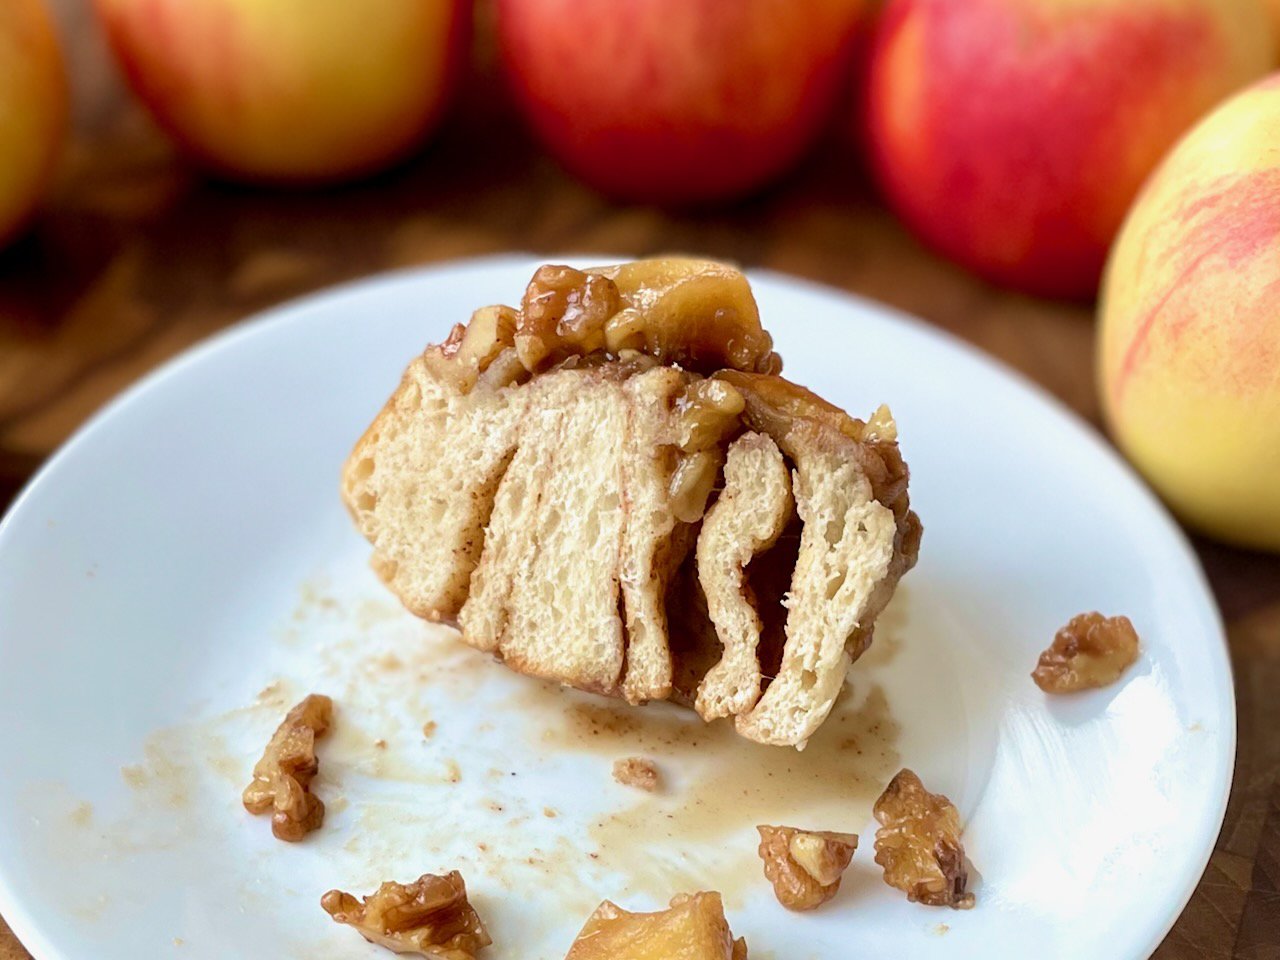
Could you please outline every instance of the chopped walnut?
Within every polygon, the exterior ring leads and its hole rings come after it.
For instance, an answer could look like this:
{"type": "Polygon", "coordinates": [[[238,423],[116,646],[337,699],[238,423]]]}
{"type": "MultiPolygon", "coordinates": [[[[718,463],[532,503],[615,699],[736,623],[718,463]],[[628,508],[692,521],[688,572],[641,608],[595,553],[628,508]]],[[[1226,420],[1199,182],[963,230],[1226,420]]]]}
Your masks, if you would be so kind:
{"type": "MultiPolygon", "coordinates": [[[[498,305],[483,307],[474,311],[468,325],[456,324],[445,341],[437,347],[429,349],[424,356],[424,361],[439,375],[448,379],[462,392],[469,392],[480,378],[501,359],[515,356],[514,341],[519,314],[510,307],[498,305]]],[[[509,363],[498,362],[498,366],[508,382],[513,382],[524,370],[511,370],[509,363]]]]}
{"type": "Polygon", "coordinates": [[[455,870],[443,876],[425,874],[411,884],[384,882],[375,893],[360,900],[348,893],[333,889],[322,896],[321,906],[336,922],[352,926],[368,940],[400,954],[415,953],[433,960],[474,960],[476,953],[492,942],[482,921],[468,900],[462,876],[455,870]]]}
{"type": "Polygon", "coordinates": [[[544,265],[537,270],[527,287],[522,302],[519,322],[515,334],[515,346],[522,362],[527,369],[535,372],[574,354],[585,355],[605,348],[605,323],[622,309],[622,301],[616,285],[608,278],[560,265],[544,265]]]}
{"type": "Polygon", "coordinates": [[[930,905],[968,909],[974,905],[974,895],[966,891],[968,877],[958,812],[947,796],[929,793],[914,772],[904,768],[894,778],[874,805],[873,812],[880,825],[874,843],[876,863],[883,867],[885,882],[906,892],[909,900],[930,905]]]}
{"type": "Polygon", "coordinates": [[[295,842],[322,825],[325,809],[323,803],[309,791],[319,766],[314,743],[327,732],[332,722],[332,701],[326,696],[312,693],[291,709],[274,734],[253,771],[253,780],[243,793],[243,804],[250,813],[260,814],[272,811],[272,832],[280,840],[295,842]]]}
{"type": "Polygon", "coordinates": [[[659,787],[659,772],[653,761],[647,758],[639,757],[629,757],[615,761],[613,768],[613,777],[618,783],[651,792],[659,787]]]}
{"type": "Polygon", "coordinates": [[[798,911],[812,910],[831,899],[838,891],[843,873],[848,867],[859,842],[856,834],[821,831],[802,831],[792,827],[760,825],[757,829],[760,835],[759,855],[763,861],[765,875],[772,885],[779,902],[788,909],[798,911]]]}
{"type": "Polygon", "coordinates": [[[1103,617],[1098,611],[1078,615],[1058,631],[1051,646],[1042,653],[1032,676],[1036,684],[1047,693],[1064,693],[1105,686],[1116,681],[1137,658],[1139,650],[1139,640],[1131,621],[1125,616],[1103,617]]]}

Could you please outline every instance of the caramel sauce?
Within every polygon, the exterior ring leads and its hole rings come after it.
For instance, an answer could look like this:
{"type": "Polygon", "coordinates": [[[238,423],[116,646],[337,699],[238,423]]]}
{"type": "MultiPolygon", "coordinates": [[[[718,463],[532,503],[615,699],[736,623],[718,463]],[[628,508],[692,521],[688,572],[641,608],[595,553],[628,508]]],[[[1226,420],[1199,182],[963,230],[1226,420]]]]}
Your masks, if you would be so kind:
{"type": "Polygon", "coordinates": [[[896,746],[899,730],[882,689],[876,684],[854,693],[848,686],[829,719],[803,751],[757,744],[739,737],[727,721],[706,725],[692,712],[661,703],[639,708],[592,699],[543,684],[531,685],[517,709],[529,709],[529,716],[557,717],[539,736],[542,746],[588,752],[602,757],[600,790],[617,789],[617,807],[587,828],[601,865],[628,877],[627,892],[669,897],[673,890],[718,889],[733,903],[761,882],[755,826],[763,823],[857,832],[868,822],[872,803],[900,765],[896,746]],[[609,784],[609,767],[616,758],[641,755],[656,762],[664,786],[653,794],[638,794],[609,784]]]}

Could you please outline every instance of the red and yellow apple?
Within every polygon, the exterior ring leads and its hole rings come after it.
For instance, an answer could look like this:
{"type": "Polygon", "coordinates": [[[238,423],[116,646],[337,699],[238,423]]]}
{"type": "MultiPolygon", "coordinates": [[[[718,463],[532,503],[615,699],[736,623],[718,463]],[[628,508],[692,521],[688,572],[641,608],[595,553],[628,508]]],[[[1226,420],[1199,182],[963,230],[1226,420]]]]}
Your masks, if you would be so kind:
{"type": "Polygon", "coordinates": [[[266,182],[320,182],[371,173],[408,154],[432,130],[445,109],[468,44],[471,0],[95,0],[112,46],[132,88],[181,147],[204,165],[226,176],[266,182]]]}
{"type": "Polygon", "coordinates": [[[789,168],[813,143],[842,90],[863,0],[532,0],[498,0],[499,37],[510,80],[526,118],[552,154],[573,173],[604,192],[627,199],[671,203],[717,200],[749,193],[789,168]]]}
{"type": "Polygon", "coordinates": [[[1278,51],[1280,51],[1280,0],[1261,0],[1266,9],[1271,21],[1272,29],[1272,36],[1278,51]]]}
{"type": "Polygon", "coordinates": [[[1149,180],[1119,235],[1108,264],[1100,309],[1099,382],[1106,419],[1118,444],[1182,518],[1206,532],[1238,544],[1280,552],[1280,151],[1280,77],[1279,73],[1226,102],[1192,130],[1149,180]]]}
{"type": "Polygon", "coordinates": [[[26,224],[41,199],[52,174],[65,132],[68,110],[68,94],[64,64],[53,24],[42,0],[3,0],[0,4],[0,184],[0,245],[9,240],[26,224]]]}
{"type": "Polygon", "coordinates": [[[891,204],[917,233],[941,252],[995,282],[1046,296],[1085,297],[1094,294],[1108,248],[1142,182],[1177,138],[1218,101],[1269,71],[1273,56],[1263,9],[1255,0],[891,0],[882,16],[869,67],[865,120],[872,166],[891,204]]]}

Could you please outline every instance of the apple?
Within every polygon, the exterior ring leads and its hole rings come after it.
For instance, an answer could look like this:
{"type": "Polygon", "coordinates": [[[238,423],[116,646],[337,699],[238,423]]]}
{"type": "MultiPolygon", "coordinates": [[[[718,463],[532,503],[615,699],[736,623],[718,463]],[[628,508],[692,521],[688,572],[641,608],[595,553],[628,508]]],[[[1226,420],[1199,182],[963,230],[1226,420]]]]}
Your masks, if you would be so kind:
{"type": "Polygon", "coordinates": [[[1272,27],[1272,35],[1275,42],[1277,50],[1280,51],[1280,0],[1262,0],[1264,6],[1270,19],[1272,27]]]}
{"type": "Polygon", "coordinates": [[[409,154],[431,132],[446,108],[469,43],[470,0],[141,0],[94,0],[113,49],[129,83],[160,124],[188,154],[221,175],[254,181],[308,183],[350,178],[378,170],[409,154]]]}
{"type": "Polygon", "coordinates": [[[812,145],[843,89],[862,0],[622,0],[498,0],[499,43],[514,92],[525,117],[551,153],[572,173],[604,192],[624,199],[678,204],[718,200],[750,193],[786,170],[812,145]]]}
{"type": "Polygon", "coordinates": [[[0,92],[0,245],[13,238],[28,222],[48,186],[65,134],[69,107],[65,65],[52,21],[42,0],[3,0],[0,4],[0,92]]]}
{"type": "Polygon", "coordinates": [[[873,169],[891,205],[922,238],[944,254],[993,281],[1036,294],[1074,298],[1094,295],[1109,246],[1142,182],[1178,137],[1221,99],[1265,74],[1274,62],[1269,30],[1259,0],[888,0],[872,49],[865,101],[866,135],[873,169]]]}
{"type": "Polygon", "coordinates": [[[1098,377],[1106,420],[1118,444],[1183,519],[1214,536],[1245,546],[1280,551],[1280,153],[1280,73],[1227,101],[1188,134],[1148,182],[1122,229],[1108,264],[1100,308],[1098,377]]]}

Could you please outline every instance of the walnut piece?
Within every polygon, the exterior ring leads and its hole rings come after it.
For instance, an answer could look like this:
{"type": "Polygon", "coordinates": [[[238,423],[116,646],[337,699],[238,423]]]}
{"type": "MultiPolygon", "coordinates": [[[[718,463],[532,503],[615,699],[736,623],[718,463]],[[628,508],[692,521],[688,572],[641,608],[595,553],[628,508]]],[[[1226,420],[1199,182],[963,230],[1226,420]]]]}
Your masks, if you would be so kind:
{"type": "Polygon", "coordinates": [[[512,308],[504,306],[489,306],[475,310],[468,325],[457,324],[453,327],[448,338],[439,346],[437,356],[448,363],[437,365],[436,369],[445,371],[464,392],[470,390],[485,371],[507,351],[514,357],[514,339],[519,316],[512,308]]]}
{"type": "Polygon", "coordinates": [[[1053,644],[1041,654],[1032,678],[1041,689],[1049,693],[1064,693],[1105,686],[1117,680],[1138,657],[1139,639],[1131,622],[1125,616],[1103,617],[1098,611],[1078,615],[1056,633],[1053,644]]]}
{"type": "Polygon", "coordinates": [[[566,960],[718,960],[747,960],[747,947],[744,939],[734,939],[725,918],[720,893],[701,892],[673,898],[669,909],[652,913],[631,913],[608,901],[603,902],[587,921],[566,956],[566,960]]]}
{"type": "Polygon", "coordinates": [[[369,941],[401,954],[413,953],[436,960],[474,960],[476,953],[493,942],[482,921],[468,900],[462,875],[456,870],[442,876],[426,873],[413,883],[384,882],[375,893],[360,900],[344,891],[332,890],[322,895],[321,906],[336,922],[353,927],[369,941]]]}
{"type": "Polygon", "coordinates": [[[874,805],[873,812],[880,825],[874,843],[876,863],[883,867],[885,882],[906,892],[909,900],[929,905],[968,909],[974,905],[974,895],[966,891],[968,876],[958,811],[947,797],[929,792],[914,772],[904,768],[894,778],[874,805]]]}
{"type": "Polygon", "coordinates": [[[651,792],[659,787],[659,772],[654,762],[648,758],[640,757],[628,757],[616,761],[613,765],[613,777],[618,783],[651,792]]]}
{"type": "Polygon", "coordinates": [[[326,734],[332,722],[332,701],[326,696],[312,693],[291,709],[273,735],[253,772],[253,780],[243,792],[243,804],[250,813],[261,814],[272,810],[272,833],[280,840],[295,842],[322,825],[325,810],[324,804],[310,792],[310,786],[319,769],[315,748],[315,741],[326,734]]]}
{"type": "Polygon", "coordinates": [[[605,323],[622,309],[622,301],[616,285],[609,279],[560,265],[544,265],[537,270],[526,289],[515,334],[515,347],[522,362],[529,371],[535,372],[575,354],[585,355],[605,348],[605,323]]]}
{"type": "Polygon", "coordinates": [[[779,903],[790,910],[805,911],[814,909],[831,899],[838,891],[843,873],[848,867],[859,842],[856,834],[821,831],[803,831],[793,827],[760,825],[757,829],[761,838],[758,850],[764,865],[765,876],[772,885],[779,903]]]}

